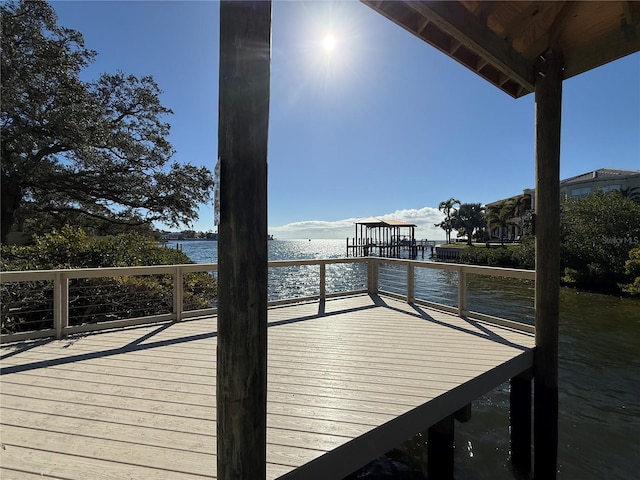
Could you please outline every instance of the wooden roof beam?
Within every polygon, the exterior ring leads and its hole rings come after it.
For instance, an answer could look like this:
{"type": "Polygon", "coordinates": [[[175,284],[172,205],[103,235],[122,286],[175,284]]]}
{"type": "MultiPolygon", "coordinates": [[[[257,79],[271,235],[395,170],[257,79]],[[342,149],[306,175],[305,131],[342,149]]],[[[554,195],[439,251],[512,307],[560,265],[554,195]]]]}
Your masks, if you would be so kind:
{"type": "Polygon", "coordinates": [[[428,18],[422,18],[418,23],[418,25],[416,31],[418,35],[422,35],[423,32],[430,22],[428,18]]]}
{"type": "Polygon", "coordinates": [[[638,22],[634,22],[634,17],[631,2],[629,1],[620,1],[621,4],[626,23],[630,25],[631,25],[638,22]]]}
{"type": "Polygon", "coordinates": [[[574,12],[579,2],[566,2],[558,12],[555,18],[552,23],[549,27],[548,32],[548,39],[549,45],[553,45],[558,38],[566,21],[574,12]]]}
{"type": "Polygon", "coordinates": [[[519,14],[508,26],[503,35],[508,39],[513,39],[515,35],[523,31],[531,21],[533,21],[535,17],[540,15],[550,8],[554,6],[554,2],[543,1],[545,2],[537,1],[532,3],[519,14]]]}
{"type": "Polygon", "coordinates": [[[589,44],[570,52],[565,52],[566,61],[564,75],[565,79],[579,74],[591,69],[605,64],[640,50],[640,24],[621,26],[620,30],[614,33],[599,39],[589,44]]]}
{"type": "Polygon", "coordinates": [[[462,43],[456,39],[455,38],[451,38],[449,53],[452,55],[454,55],[462,45],[462,43]]]}
{"type": "Polygon", "coordinates": [[[574,12],[579,2],[573,1],[569,2],[565,2],[557,14],[547,31],[527,45],[522,54],[527,58],[536,58],[542,53],[546,51],[557,42],[559,36],[566,21],[574,12]]]}
{"type": "Polygon", "coordinates": [[[485,1],[478,2],[478,3],[473,13],[481,24],[486,25],[488,17],[494,12],[495,8],[497,2],[489,0],[485,1]]]}
{"type": "Polygon", "coordinates": [[[527,88],[529,91],[533,91],[535,82],[534,65],[511,48],[509,44],[502,39],[487,27],[479,22],[477,18],[461,5],[455,2],[436,2],[430,3],[406,2],[406,6],[427,18],[440,29],[460,42],[467,48],[480,56],[485,58],[502,72],[527,88]]]}
{"type": "Polygon", "coordinates": [[[502,88],[504,88],[504,86],[510,79],[511,78],[502,72],[499,73],[499,78],[498,85],[502,88]]]}
{"type": "Polygon", "coordinates": [[[624,18],[621,23],[621,28],[625,35],[625,39],[628,41],[632,41],[637,34],[636,29],[633,27],[637,26],[640,20],[640,14],[634,14],[633,9],[631,2],[627,1],[621,1],[624,18]]]}

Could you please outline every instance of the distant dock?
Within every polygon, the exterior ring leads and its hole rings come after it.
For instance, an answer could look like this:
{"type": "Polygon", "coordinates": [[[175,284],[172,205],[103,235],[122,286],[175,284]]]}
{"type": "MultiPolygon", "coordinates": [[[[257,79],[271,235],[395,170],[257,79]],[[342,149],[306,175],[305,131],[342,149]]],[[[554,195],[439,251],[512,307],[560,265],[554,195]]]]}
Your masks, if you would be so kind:
{"type": "Polygon", "coordinates": [[[355,237],[346,240],[346,256],[360,257],[375,256],[389,258],[400,258],[417,259],[419,255],[424,259],[425,251],[429,251],[429,255],[433,255],[434,241],[420,240],[415,240],[415,231],[416,225],[406,222],[394,220],[383,221],[374,219],[356,223],[355,237]]]}

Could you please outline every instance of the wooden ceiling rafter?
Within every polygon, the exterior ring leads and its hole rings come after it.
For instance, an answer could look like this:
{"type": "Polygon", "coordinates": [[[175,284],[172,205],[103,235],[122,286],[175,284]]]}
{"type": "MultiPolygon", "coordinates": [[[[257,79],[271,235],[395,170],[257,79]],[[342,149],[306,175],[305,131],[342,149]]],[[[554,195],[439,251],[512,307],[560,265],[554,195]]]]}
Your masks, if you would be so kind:
{"type": "Polygon", "coordinates": [[[407,7],[419,14],[427,18],[446,34],[458,40],[467,48],[479,56],[488,59],[495,69],[500,71],[533,92],[534,83],[533,66],[515,52],[506,42],[480,22],[477,18],[463,6],[456,2],[407,2],[407,7]]]}
{"type": "Polygon", "coordinates": [[[633,32],[633,39],[630,41],[625,40],[625,35],[622,31],[613,33],[599,39],[590,44],[572,51],[571,55],[567,55],[564,73],[564,79],[569,78],[627,55],[640,50],[640,29],[638,25],[630,26],[633,32]]]}
{"type": "Polygon", "coordinates": [[[528,28],[531,23],[535,21],[535,18],[539,16],[544,12],[554,7],[553,2],[543,1],[536,1],[531,3],[528,7],[521,11],[520,14],[507,25],[504,31],[504,39],[511,41],[517,36],[520,36],[520,33],[528,28]]]}
{"type": "Polygon", "coordinates": [[[418,32],[418,35],[421,35],[424,30],[430,22],[428,18],[423,18],[418,21],[418,27],[416,31],[417,34],[418,32]]]}
{"type": "Polygon", "coordinates": [[[622,7],[625,20],[628,25],[632,25],[638,21],[637,15],[634,16],[633,9],[630,1],[622,1],[620,2],[622,7]]]}
{"type": "Polygon", "coordinates": [[[565,79],[640,50],[640,2],[623,0],[613,1],[490,1],[468,0],[446,1],[384,0],[360,0],[376,11],[470,69],[510,95],[517,98],[532,92],[536,81],[535,65],[539,56],[551,48],[562,51],[565,61],[563,75],[565,79]]]}
{"type": "Polygon", "coordinates": [[[562,7],[558,12],[555,18],[550,26],[549,25],[548,31],[549,43],[550,45],[556,43],[561,32],[563,26],[568,18],[575,12],[578,2],[570,1],[572,2],[565,2],[562,7]]]}

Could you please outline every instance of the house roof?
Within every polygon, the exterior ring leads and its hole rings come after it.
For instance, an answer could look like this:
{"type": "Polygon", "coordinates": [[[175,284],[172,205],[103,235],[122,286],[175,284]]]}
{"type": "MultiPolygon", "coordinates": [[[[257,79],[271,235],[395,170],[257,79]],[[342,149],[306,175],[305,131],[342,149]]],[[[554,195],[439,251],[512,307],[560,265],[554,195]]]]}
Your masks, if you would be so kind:
{"type": "MultiPolygon", "coordinates": [[[[564,186],[596,179],[614,179],[624,177],[633,177],[637,176],[640,177],[640,170],[626,170],[602,168],[594,171],[589,172],[565,179],[560,181],[560,186],[564,186]]],[[[525,189],[524,193],[510,197],[494,201],[486,204],[487,207],[499,204],[499,203],[517,198],[521,195],[532,195],[534,191],[533,189],[525,189]]]]}
{"type": "Polygon", "coordinates": [[[558,48],[564,55],[563,79],[566,79],[640,50],[640,1],[465,1],[362,0],[365,4],[468,68],[516,99],[535,90],[536,62],[551,48],[558,48]]]}
{"type": "Polygon", "coordinates": [[[640,176],[640,170],[629,170],[607,169],[604,168],[572,177],[561,181],[559,185],[563,186],[569,184],[577,183],[587,181],[594,179],[613,179],[622,177],[635,176],[635,175],[640,176]]]}
{"type": "Polygon", "coordinates": [[[515,195],[485,204],[485,207],[491,207],[507,201],[514,201],[520,197],[524,195],[531,197],[533,192],[529,192],[525,191],[524,193],[515,195]]]}

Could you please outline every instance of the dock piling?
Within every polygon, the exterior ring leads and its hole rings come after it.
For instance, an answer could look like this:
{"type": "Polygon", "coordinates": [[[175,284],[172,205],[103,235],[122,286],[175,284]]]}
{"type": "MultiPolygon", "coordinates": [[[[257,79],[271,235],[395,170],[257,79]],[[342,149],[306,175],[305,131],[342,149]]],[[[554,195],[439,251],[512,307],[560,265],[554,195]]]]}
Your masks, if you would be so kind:
{"type": "Polygon", "coordinates": [[[511,458],[512,468],[515,475],[519,478],[527,478],[531,471],[531,447],[532,431],[531,427],[532,415],[532,371],[528,370],[510,380],[510,426],[511,458]]]}
{"type": "Polygon", "coordinates": [[[455,435],[454,416],[450,415],[428,428],[427,478],[432,479],[445,480],[454,479],[454,439],[455,435]]]}

